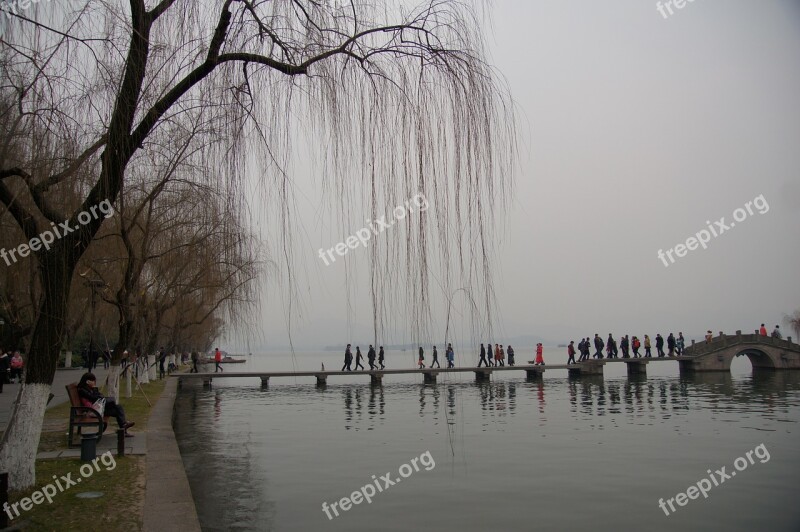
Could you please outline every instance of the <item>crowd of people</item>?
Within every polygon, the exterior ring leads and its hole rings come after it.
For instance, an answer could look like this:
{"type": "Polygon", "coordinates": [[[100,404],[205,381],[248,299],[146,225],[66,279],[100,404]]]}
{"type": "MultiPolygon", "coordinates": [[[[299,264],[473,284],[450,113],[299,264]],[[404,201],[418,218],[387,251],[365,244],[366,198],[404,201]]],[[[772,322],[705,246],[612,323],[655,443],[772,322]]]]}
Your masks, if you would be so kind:
{"type": "MultiPolygon", "coordinates": [[[[643,341],[637,336],[622,335],[618,343],[611,332],[605,342],[597,332],[592,340],[590,337],[582,338],[576,347],[573,339],[567,347],[568,353],[568,364],[580,363],[591,358],[600,359],[607,358],[611,359],[618,358],[621,351],[623,358],[652,358],[652,341],[648,334],[643,335],[643,341]],[[644,346],[644,356],[638,351],[644,346]],[[580,355],[576,362],[575,357],[576,353],[580,355]],[[593,345],[595,352],[591,353],[593,345]]],[[[672,356],[681,356],[685,348],[685,339],[681,331],[676,338],[671,331],[666,339],[659,333],[655,338],[655,345],[658,357],[672,356]],[[664,349],[665,343],[668,351],[665,353],[664,349]]]]}
{"type": "MultiPolygon", "coordinates": [[[[380,346],[379,351],[377,354],[377,364],[376,361],[376,352],[373,346],[370,343],[368,353],[368,362],[371,370],[380,369],[385,369],[385,354],[383,346],[380,346]],[[377,367],[379,363],[381,367],[377,367]]],[[[352,371],[351,367],[353,360],[353,355],[351,349],[351,344],[346,345],[344,364],[341,371],[352,371]]],[[[363,357],[359,346],[356,346],[356,371],[360,366],[361,370],[365,369],[362,363],[363,357]]]]}
{"type": "MultiPolygon", "coordinates": [[[[581,338],[576,347],[574,339],[567,347],[567,364],[577,364],[590,359],[621,358],[635,358],[651,358],[653,343],[649,335],[644,333],[642,340],[638,336],[622,335],[618,342],[610,332],[605,340],[597,332],[593,339],[589,337],[581,338]],[[639,353],[644,347],[644,354],[639,353]]],[[[478,367],[502,367],[515,365],[515,353],[512,345],[494,344],[480,344],[478,367]]],[[[681,331],[677,337],[671,331],[665,339],[660,333],[656,334],[654,342],[657,358],[682,356],[685,350],[685,339],[681,331]]],[[[383,345],[379,348],[378,364],[375,363],[375,350],[370,344],[367,358],[369,363],[370,370],[385,369],[385,357],[383,345]]],[[[345,359],[342,371],[352,371],[351,367],[353,360],[350,343],[345,351],[345,359]]],[[[545,365],[543,354],[543,343],[536,343],[536,359],[531,362],[535,365],[545,365]]],[[[448,344],[446,354],[447,368],[455,367],[453,344],[448,344]]],[[[441,368],[438,357],[437,347],[433,345],[431,365],[426,369],[441,368]]],[[[418,369],[425,369],[425,351],[420,345],[418,359],[418,369]]],[[[356,370],[365,368],[361,362],[363,358],[359,346],[356,346],[356,370]]],[[[780,339],[783,337],[777,324],[770,336],[780,339]]],[[[762,323],[759,333],[763,336],[768,336],[766,326],[762,323]]],[[[711,342],[714,334],[709,330],[705,337],[707,342],[711,342]]]]}

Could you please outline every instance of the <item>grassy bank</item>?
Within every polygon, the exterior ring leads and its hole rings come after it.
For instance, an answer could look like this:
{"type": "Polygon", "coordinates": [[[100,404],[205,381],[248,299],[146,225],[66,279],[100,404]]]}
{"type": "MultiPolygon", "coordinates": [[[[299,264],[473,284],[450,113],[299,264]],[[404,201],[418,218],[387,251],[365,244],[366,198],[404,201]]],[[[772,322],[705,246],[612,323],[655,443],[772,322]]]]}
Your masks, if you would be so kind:
{"type": "MultiPolygon", "coordinates": [[[[12,510],[10,525],[33,531],[109,530],[118,531],[136,531],[141,529],[145,484],[145,456],[129,456],[118,458],[113,454],[102,455],[98,449],[98,458],[94,467],[77,459],[57,459],[37,460],[36,467],[37,484],[34,489],[10,493],[10,503],[20,502],[26,497],[41,500],[39,504],[26,511],[18,505],[19,517],[12,510]],[[97,491],[103,495],[96,498],[84,498],[80,495],[97,491]],[[49,490],[52,494],[50,503],[44,496],[49,490]],[[74,482],[72,486],[63,476],[74,482]]],[[[166,381],[160,380],[142,386],[144,393],[136,387],[130,399],[122,397],[120,403],[124,406],[128,419],[136,421],[135,432],[140,433],[146,430],[150,413],[164,389],[166,381]]],[[[67,449],[66,438],[70,404],[64,403],[48,410],[45,416],[39,452],[67,449]]],[[[110,427],[103,438],[115,438],[115,424],[112,418],[110,427]]]]}

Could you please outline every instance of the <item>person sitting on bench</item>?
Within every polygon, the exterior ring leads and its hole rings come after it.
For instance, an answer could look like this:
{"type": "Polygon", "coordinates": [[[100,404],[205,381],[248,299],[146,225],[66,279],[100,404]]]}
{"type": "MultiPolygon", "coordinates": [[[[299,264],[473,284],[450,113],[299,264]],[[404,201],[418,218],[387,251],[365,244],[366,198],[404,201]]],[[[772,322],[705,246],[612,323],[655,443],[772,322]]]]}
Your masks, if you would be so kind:
{"type": "Polygon", "coordinates": [[[124,429],[126,436],[134,436],[127,433],[127,429],[134,426],[135,422],[126,420],[124,409],[111,398],[107,398],[100,392],[96,386],[96,376],[92,373],[85,373],[81,378],[77,388],[79,396],[83,405],[88,407],[92,407],[94,403],[100,399],[105,399],[105,406],[104,415],[114,416],[116,418],[119,428],[124,429]]]}

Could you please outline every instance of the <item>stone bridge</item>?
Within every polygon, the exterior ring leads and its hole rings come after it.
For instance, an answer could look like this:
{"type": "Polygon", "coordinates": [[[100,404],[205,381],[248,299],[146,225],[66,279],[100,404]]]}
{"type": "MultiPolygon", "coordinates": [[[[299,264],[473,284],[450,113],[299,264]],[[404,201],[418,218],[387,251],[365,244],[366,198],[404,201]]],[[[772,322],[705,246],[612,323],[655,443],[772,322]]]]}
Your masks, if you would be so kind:
{"type": "Polygon", "coordinates": [[[769,369],[773,370],[788,369],[800,369],[800,346],[792,341],[791,336],[784,340],[758,334],[743,334],[738,330],[735,335],[720,334],[709,342],[692,343],[678,359],[681,371],[729,371],[733,359],[737,356],[744,355],[748,357],[754,369],[769,369]]]}

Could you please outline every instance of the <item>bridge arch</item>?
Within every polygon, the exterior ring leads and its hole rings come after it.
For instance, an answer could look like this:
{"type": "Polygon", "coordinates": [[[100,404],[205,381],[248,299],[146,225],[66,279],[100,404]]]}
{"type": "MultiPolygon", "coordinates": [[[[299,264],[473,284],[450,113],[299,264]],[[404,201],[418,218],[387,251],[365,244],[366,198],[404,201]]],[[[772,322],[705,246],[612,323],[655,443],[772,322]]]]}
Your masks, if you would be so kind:
{"type": "Polygon", "coordinates": [[[774,360],[768,353],[761,349],[750,346],[733,351],[733,356],[730,356],[727,365],[727,369],[730,370],[730,365],[735,358],[741,356],[745,356],[749,359],[753,369],[776,369],[777,367],[774,360]]]}
{"type": "Polygon", "coordinates": [[[721,335],[715,338],[709,343],[693,344],[679,360],[681,370],[696,371],[730,371],[732,361],[738,356],[747,356],[751,363],[753,369],[766,369],[770,370],[787,369],[800,369],[800,347],[789,339],[783,340],[757,335],[742,335],[738,330],[736,335],[721,335]]]}

